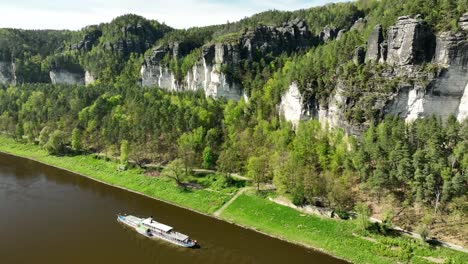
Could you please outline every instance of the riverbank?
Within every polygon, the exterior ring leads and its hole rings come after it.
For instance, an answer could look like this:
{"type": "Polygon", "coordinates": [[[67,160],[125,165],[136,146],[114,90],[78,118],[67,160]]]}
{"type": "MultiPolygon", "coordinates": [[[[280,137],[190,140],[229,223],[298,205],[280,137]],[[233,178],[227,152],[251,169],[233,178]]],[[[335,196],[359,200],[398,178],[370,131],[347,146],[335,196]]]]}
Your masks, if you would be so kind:
{"type": "MultiPolygon", "coordinates": [[[[282,239],[309,247],[318,249],[341,258],[357,263],[393,263],[400,262],[423,263],[432,263],[436,260],[445,263],[464,263],[468,257],[467,254],[443,248],[432,248],[417,241],[400,237],[387,237],[376,235],[362,237],[354,234],[355,223],[351,221],[339,221],[308,215],[304,215],[292,209],[271,202],[254,194],[239,194],[222,212],[218,218],[282,239]]],[[[38,146],[22,144],[4,136],[0,136],[0,151],[30,159],[79,174],[101,182],[174,204],[182,207],[213,216],[215,212],[231,199],[232,195],[204,190],[181,191],[173,182],[158,178],[145,176],[141,170],[133,169],[121,172],[116,170],[116,164],[95,158],[91,156],[66,156],[62,157],[50,156],[38,146]]]]}

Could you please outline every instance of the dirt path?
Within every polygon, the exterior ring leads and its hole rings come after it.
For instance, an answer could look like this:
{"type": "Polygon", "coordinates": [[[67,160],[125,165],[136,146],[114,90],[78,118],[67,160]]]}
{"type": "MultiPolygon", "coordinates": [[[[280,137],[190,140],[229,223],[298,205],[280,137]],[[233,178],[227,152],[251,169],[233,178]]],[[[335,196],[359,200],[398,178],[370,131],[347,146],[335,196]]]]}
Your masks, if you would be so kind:
{"type": "Polygon", "coordinates": [[[253,187],[243,187],[245,188],[241,188],[227,203],[226,202],[223,206],[213,213],[214,216],[219,217],[223,211],[243,193],[248,189],[253,187]]]}

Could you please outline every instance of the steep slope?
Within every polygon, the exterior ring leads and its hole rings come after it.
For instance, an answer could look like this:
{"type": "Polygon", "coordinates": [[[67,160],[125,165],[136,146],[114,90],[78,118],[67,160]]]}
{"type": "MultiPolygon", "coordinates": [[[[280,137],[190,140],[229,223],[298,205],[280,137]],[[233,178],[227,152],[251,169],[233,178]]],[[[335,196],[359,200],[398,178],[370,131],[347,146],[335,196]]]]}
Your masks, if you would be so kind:
{"type": "MultiPolygon", "coordinates": [[[[302,95],[297,94],[297,83],[293,83],[283,96],[280,106],[280,110],[287,120],[296,123],[300,120],[315,118],[334,127],[343,127],[352,133],[358,133],[362,128],[361,124],[370,121],[372,117],[381,117],[388,114],[398,115],[409,122],[421,117],[425,117],[435,114],[445,119],[450,115],[455,115],[460,122],[466,118],[466,103],[468,79],[468,40],[466,31],[452,32],[434,32],[433,28],[417,16],[415,17],[404,16],[398,18],[395,24],[384,30],[381,25],[376,25],[370,33],[365,54],[365,65],[356,65],[361,68],[374,68],[368,72],[367,80],[365,85],[370,86],[363,89],[360,84],[353,84],[344,76],[340,76],[335,83],[336,87],[333,92],[325,101],[319,102],[313,97],[307,97],[308,89],[298,89],[304,91],[302,95]],[[345,115],[349,113],[359,113],[367,109],[375,109],[373,115],[362,117],[362,112],[359,116],[345,115]],[[386,85],[392,86],[385,90],[386,85]],[[373,98],[366,102],[367,98],[373,98]]],[[[458,20],[461,26],[466,18],[466,14],[458,20]]],[[[356,64],[364,59],[355,59],[356,64]]],[[[357,53],[355,57],[364,55],[357,53]]]]}

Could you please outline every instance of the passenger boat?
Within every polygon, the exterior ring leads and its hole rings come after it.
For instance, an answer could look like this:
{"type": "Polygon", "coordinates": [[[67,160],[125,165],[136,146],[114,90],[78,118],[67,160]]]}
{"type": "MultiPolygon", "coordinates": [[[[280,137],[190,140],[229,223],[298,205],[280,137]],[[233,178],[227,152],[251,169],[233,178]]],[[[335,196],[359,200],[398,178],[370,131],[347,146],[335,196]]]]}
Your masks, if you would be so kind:
{"type": "Polygon", "coordinates": [[[180,233],[173,230],[173,228],[164,224],[160,223],[156,221],[151,217],[147,218],[141,218],[131,215],[120,215],[120,213],[117,217],[117,221],[122,223],[136,230],[138,233],[151,239],[161,239],[179,246],[190,248],[197,245],[197,241],[191,239],[186,235],[180,233]]]}

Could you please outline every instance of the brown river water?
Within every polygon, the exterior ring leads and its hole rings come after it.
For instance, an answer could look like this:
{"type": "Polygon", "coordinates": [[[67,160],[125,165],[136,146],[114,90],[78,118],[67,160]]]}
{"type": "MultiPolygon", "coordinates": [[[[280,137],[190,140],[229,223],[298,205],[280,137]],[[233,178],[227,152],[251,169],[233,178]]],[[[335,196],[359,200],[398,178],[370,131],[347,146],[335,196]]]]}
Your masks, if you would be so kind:
{"type": "Polygon", "coordinates": [[[236,263],[289,263],[331,263],[336,264],[345,262],[322,253],[286,242],[203,215],[113,187],[55,168],[32,161],[0,153],[0,263],[5,264],[28,263],[127,263],[205,263],[236,263]],[[202,246],[197,249],[186,249],[161,241],[150,240],[116,222],[116,214],[120,212],[146,216],[153,215],[156,220],[172,226],[177,230],[199,241],[202,246]]]}

